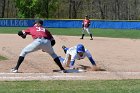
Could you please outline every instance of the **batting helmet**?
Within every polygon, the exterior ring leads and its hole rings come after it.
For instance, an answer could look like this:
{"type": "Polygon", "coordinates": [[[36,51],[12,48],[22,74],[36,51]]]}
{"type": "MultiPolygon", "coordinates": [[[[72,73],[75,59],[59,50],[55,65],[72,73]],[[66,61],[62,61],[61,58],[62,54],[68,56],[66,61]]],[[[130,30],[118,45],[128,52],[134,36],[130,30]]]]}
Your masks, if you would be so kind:
{"type": "Polygon", "coordinates": [[[77,47],[77,52],[85,52],[85,49],[83,45],[82,44],[78,44],[77,47]]]}

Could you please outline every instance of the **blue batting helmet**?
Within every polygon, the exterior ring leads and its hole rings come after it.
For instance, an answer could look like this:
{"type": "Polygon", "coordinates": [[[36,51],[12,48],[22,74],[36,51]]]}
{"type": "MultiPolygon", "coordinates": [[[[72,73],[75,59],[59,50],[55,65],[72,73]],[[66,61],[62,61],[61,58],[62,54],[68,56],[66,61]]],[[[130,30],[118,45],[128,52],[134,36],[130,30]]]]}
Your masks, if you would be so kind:
{"type": "Polygon", "coordinates": [[[83,45],[82,44],[78,44],[77,47],[77,52],[85,52],[85,49],[83,45]]]}

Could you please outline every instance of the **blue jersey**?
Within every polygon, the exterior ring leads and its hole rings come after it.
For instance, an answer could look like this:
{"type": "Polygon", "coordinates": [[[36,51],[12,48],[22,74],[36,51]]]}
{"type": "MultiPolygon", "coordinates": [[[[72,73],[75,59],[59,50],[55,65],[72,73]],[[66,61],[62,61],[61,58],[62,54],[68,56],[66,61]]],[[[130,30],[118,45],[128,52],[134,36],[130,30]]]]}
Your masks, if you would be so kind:
{"type": "Polygon", "coordinates": [[[84,59],[86,57],[91,58],[92,57],[90,53],[86,48],[85,51],[83,54],[83,56],[79,56],[77,52],[77,48],[76,50],[77,46],[75,46],[70,48],[69,48],[66,53],[66,55],[71,55],[71,61],[74,61],[76,58],[77,60],[84,59]]]}

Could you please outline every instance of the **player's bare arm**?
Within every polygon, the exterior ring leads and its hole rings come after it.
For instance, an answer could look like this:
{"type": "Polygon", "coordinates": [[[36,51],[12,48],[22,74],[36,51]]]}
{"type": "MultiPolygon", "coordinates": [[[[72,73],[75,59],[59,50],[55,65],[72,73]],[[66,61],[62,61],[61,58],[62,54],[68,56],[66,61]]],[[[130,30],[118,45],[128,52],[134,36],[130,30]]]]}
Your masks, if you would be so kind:
{"type": "Polygon", "coordinates": [[[66,63],[66,67],[69,67],[71,60],[71,55],[69,53],[68,59],[66,63]]]}

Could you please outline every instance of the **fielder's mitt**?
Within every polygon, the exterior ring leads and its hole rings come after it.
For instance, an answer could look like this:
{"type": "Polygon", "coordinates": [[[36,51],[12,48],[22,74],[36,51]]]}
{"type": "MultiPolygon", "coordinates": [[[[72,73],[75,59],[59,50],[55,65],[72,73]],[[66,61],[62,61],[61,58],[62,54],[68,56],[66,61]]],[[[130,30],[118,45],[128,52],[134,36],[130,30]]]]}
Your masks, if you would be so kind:
{"type": "Polygon", "coordinates": [[[20,36],[24,39],[26,38],[26,34],[25,36],[22,31],[19,31],[18,34],[20,36]]]}

